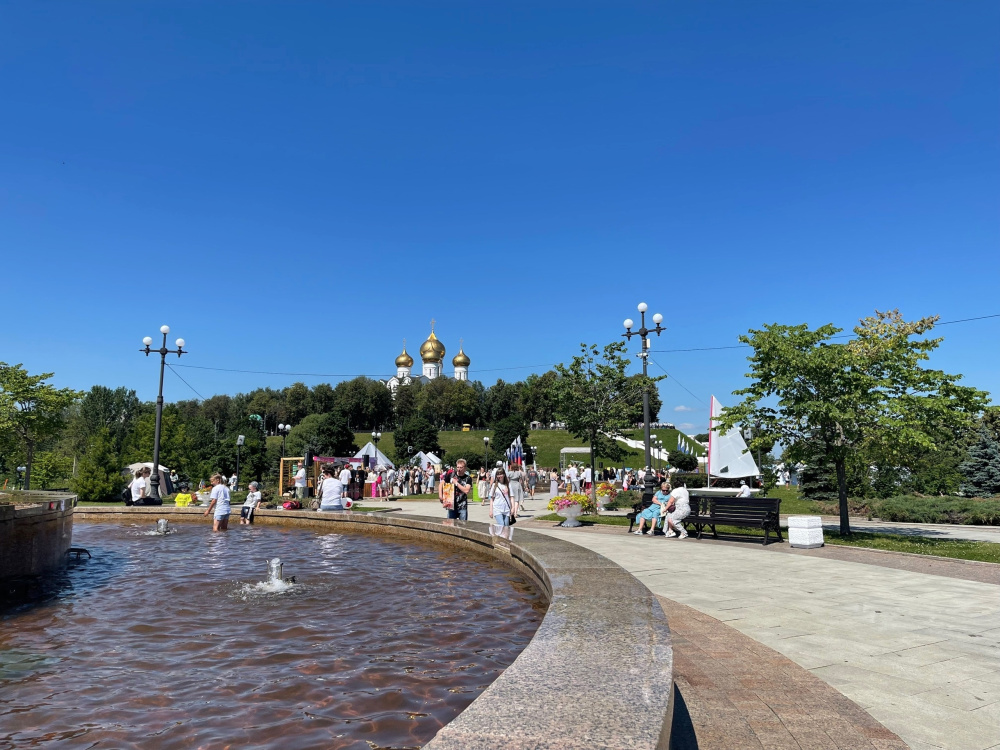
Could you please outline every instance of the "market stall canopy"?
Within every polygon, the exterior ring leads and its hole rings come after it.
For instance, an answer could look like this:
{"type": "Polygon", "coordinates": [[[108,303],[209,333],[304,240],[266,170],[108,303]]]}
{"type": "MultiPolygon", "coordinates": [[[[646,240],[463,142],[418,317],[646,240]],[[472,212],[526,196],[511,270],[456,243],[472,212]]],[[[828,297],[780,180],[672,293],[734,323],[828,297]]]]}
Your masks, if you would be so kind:
{"type": "Polygon", "coordinates": [[[425,468],[429,462],[432,466],[439,466],[442,464],[442,460],[433,453],[420,451],[411,458],[410,463],[414,465],[419,465],[421,468],[425,468]]]}
{"type": "MultiPolygon", "coordinates": [[[[174,493],[175,489],[169,478],[170,472],[169,468],[159,464],[160,486],[160,496],[170,495],[174,493]]],[[[136,462],[125,467],[130,472],[129,487],[134,477],[135,472],[139,469],[148,468],[152,471],[154,464],[151,462],[136,462]]]]}
{"type": "Polygon", "coordinates": [[[394,463],[384,454],[375,447],[370,440],[359,452],[355,454],[355,458],[368,458],[367,465],[370,466],[371,464],[370,458],[374,456],[375,460],[375,464],[387,467],[394,467],[394,463]]]}

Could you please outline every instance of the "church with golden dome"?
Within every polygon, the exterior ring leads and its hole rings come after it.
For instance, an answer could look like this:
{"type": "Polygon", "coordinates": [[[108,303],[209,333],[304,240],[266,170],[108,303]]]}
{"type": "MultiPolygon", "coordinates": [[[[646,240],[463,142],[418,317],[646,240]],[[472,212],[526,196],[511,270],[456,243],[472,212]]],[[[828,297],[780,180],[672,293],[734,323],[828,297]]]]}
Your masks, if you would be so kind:
{"type": "MultiPolygon", "coordinates": [[[[421,374],[415,376],[411,374],[414,363],[413,357],[406,351],[405,339],[402,351],[395,361],[396,375],[383,383],[394,393],[402,385],[408,385],[415,380],[426,382],[444,376],[443,367],[446,351],[444,344],[437,338],[434,329],[434,323],[432,319],[430,335],[418,349],[422,362],[421,374]]],[[[470,362],[460,342],[460,351],[451,359],[454,370],[454,379],[467,381],[470,362]]]]}

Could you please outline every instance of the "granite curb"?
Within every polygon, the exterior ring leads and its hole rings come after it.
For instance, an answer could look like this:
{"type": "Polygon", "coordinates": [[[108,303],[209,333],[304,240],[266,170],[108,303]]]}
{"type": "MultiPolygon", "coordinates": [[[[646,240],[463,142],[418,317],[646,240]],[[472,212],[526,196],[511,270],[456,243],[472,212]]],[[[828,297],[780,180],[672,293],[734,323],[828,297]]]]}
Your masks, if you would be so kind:
{"type": "MultiPolygon", "coordinates": [[[[427,538],[432,534],[441,542],[484,552],[535,580],[547,598],[548,610],[530,643],[496,681],[424,747],[434,750],[485,750],[503,746],[507,748],[595,749],[604,748],[668,750],[673,710],[673,651],[666,617],[657,598],[631,574],[603,556],[579,546],[517,528],[514,542],[490,534],[489,524],[395,514],[261,510],[256,515],[258,525],[284,525],[334,529],[340,532],[427,538]]],[[[77,507],[78,521],[168,520],[194,522],[204,519],[203,510],[196,507],[77,507]]]]}

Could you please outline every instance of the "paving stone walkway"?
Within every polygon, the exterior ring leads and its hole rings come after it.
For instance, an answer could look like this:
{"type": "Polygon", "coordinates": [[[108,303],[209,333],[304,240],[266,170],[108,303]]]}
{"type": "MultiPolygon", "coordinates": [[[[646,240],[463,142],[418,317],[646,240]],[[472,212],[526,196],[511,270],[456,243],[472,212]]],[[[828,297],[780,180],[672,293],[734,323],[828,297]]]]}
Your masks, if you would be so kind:
{"type": "Polygon", "coordinates": [[[663,597],[658,597],[670,623],[674,651],[675,709],[670,750],[829,750],[905,750],[906,744],[857,705],[828,684],[780,654],[707,615],[663,597]]]}
{"type": "MultiPolygon", "coordinates": [[[[526,519],[525,527],[591,548],[626,568],[656,594],[710,616],[791,660],[843,694],[916,750],[1000,750],[1000,592],[993,566],[961,570],[961,563],[915,560],[910,557],[834,551],[833,546],[816,554],[796,551],[789,555],[754,544],[639,537],[606,527],[567,529],[526,519]]],[[[440,505],[429,503],[405,512],[441,515],[440,505]]],[[[470,520],[489,522],[485,507],[470,505],[470,520]]],[[[543,508],[542,498],[528,505],[543,508]]],[[[838,747],[828,743],[814,747],[838,747]]]]}

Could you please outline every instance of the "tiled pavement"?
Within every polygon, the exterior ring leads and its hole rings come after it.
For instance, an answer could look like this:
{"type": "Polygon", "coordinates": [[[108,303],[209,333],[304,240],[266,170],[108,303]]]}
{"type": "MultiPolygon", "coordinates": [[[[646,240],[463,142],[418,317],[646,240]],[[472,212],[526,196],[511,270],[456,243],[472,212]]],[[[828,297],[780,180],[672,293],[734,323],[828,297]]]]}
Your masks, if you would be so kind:
{"type": "MultiPolygon", "coordinates": [[[[601,553],[629,570],[657,595],[707,614],[783,655],[839,691],[904,740],[914,750],[1000,750],[1000,585],[805,553],[773,554],[760,546],[632,536],[605,528],[564,529],[533,524],[532,531],[550,534],[601,553]]],[[[470,520],[489,521],[484,508],[472,505],[470,520]]],[[[441,514],[440,507],[430,503],[420,510],[413,506],[409,513],[441,514]]],[[[815,735],[814,742],[800,747],[838,747],[815,735]]],[[[541,499],[529,504],[541,507],[541,499]]]]}

